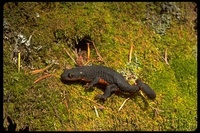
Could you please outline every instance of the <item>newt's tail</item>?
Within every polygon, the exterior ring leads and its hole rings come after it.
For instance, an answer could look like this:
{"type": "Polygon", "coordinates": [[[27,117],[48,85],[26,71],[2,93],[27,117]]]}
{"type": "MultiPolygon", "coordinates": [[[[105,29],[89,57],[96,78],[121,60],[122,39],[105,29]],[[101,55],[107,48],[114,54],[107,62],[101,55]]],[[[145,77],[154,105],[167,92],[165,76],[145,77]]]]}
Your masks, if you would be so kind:
{"type": "Polygon", "coordinates": [[[147,95],[149,99],[155,99],[156,97],[156,93],[146,84],[141,81],[142,80],[137,79],[136,81],[137,85],[142,91],[143,92],[147,95]]]}

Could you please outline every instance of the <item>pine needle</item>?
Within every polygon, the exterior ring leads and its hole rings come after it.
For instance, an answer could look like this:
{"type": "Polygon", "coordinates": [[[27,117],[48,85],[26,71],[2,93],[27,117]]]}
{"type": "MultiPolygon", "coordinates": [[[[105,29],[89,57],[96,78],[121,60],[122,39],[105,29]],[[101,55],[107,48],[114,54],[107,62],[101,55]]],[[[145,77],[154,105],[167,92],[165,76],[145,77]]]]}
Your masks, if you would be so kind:
{"type": "Polygon", "coordinates": [[[54,74],[48,74],[46,75],[45,75],[34,81],[34,83],[36,83],[45,78],[52,76],[54,76],[54,74]]]}
{"type": "Polygon", "coordinates": [[[49,65],[42,69],[34,70],[30,72],[32,74],[36,74],[44,71],[48,69],[53,65],[55,64],[53,63],[49,65]]]}

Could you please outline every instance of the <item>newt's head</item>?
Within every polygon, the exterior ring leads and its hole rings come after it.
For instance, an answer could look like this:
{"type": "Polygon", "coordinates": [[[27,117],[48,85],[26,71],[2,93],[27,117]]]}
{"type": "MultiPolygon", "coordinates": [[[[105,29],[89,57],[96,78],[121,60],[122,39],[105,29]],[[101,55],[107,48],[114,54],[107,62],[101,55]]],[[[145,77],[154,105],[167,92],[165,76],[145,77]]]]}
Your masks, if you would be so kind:
{"type": "Polygon", "coordinates": [[[82,80],[84,77],[85,73],[83,71],[82,72],[80,67],[80,69],[78,68],[73,68],[71,69],[65,69],[63,73],[61,75],[61,80],[64,81],[73,81],[82,80]]]}

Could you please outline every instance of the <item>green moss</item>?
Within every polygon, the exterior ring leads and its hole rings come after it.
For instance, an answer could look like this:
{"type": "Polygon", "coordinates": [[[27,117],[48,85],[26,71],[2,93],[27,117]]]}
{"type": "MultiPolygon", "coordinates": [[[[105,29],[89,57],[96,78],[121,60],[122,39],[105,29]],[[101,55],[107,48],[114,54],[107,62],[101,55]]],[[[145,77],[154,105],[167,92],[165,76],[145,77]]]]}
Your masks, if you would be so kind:
{"type": "MultiPolygon", "coordinates": [[[[17,123],[17,130],[24,128],[28,124],[30,130],[41,131],[47,130],[54,131],[117,131],[189,131],[197,129],[197,36],[193,29],[192,21],[197,15],[192,11],[196,3],[171,3],[180,8],[181,16],[180,20],[176,20],[175,15],[171,20],[169,28],[165,30],[165,35],[156,34],[155,30],[161,30],[160,27],[152,27],[153,21],[149,19],[147,13],[149,13],[149,17],[159,16],[161,9],[162,2],[151,3],[137,2],[66,2],[27,2],[25,3],[20,2],[16,3],[4,3],[4,17],[11,26],[10,32],[3,32],[8,39],[3,39],[3,90],[4,100],[3,104],[4,112],[4,117],[9,116],[17,123]],[[103,93],[103,91],[95,87],[93,91],[85,91],[84,87],[80,84],[65,85],[59,79],[64,67],[69,66],[74,67],[75,65],[66,53],[64,47],[75,58],[71,48],[86,35],[91,37],[91,39],[95,44],[105,63],[99,62],[88,63],[91,64],[99,64],[108,66],[118,71],[127,77],[133,74],[140,78],[152,88],[156,92],[157,96],[155,100],[150,100],[137,94],[128,100],[120,111],[118,110],[124,101],[130,95],[115,93],[104,102],[99,101],[95,99],[95,95],[103,93]],[[46,67],[51,60],[55,60],[59,63],[42,73],[36,74],[30,74],[31,69],[27,64],[26,60],[22,60],[22,67],[21,72],[17,73],[17,64],[13,62],[10,56],[13,50],[15,42],[14,38],[15,34],[20,32],[27,37],[32,35],[30,50],[31,48],[30,58],[32,66],[36,69],[40,69],[46,67]],[[57,76],[46,77],[35,84],[34,81],[48,73],[54,74],[57,76]],[[131,63],[128,63],[129,50],[133,44],[133,50],[131,63]],[[99,117],[96,116],[94,105],[97,109],[99,117]],[[168,65],[164,59],[167,53],[168,65]],[[149,4],[150,12],[146,11],[149,4]],[[35,16],[38,12],[39,17],[35,16]],[[41,46],[41,49],[36,49],[41,46]]],[[[98,58],[95,50],[91,47],[91,59],[98,58]]],[[[7,120],[4,120],[4,127],[8,126],[7,120]]],[[[129,81],[132,85],[135,81],[131,79],[129,81]]],[[[159,17],[155,18],[159,21],[159,17]]]]}

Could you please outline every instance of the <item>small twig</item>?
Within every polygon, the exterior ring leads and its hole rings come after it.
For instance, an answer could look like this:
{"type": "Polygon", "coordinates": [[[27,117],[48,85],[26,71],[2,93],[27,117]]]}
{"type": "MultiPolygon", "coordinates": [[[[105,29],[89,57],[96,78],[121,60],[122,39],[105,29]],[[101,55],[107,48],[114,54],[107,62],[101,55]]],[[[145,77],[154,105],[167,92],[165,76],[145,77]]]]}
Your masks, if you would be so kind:
{"type": "Polygon", "coordinates": [[[76,61],[74,59],[65,48],[64,49],[67,54],[72,60],[76,65],[76,61]]]}
{"type": "Polygon", "coordinates": [[[122,104],[118,110],[119,112],[121,110],[125,103],[129,98],[127,98],[122,104]]]}
{"type": "Polygon", "coordinates": [[[99,116],[96,106],[94,106],[95,113],[98,118],[99,116]]]}
{"type": "Polygon", "coordinates": [[[157,111],[164,112],[164,110],[161,110],[150,106],[151,108],[157,111]]]}
{"type": "Polygon", "coordinates": [[[34,70],[30,72],[32,74],[36,74],[44,71],[48,69],[55,64],[53,63],[49,65],[42,69],[34,70]]]}
{"type": "Polygon", "coordinates": [[[34,81],[34,83],[36,83],[43,79],[51,76],[56,76],[53,74],[48,74],[46,75],[45,75],[34,81]]]}

